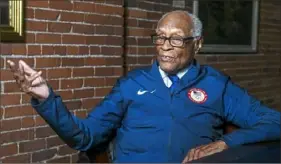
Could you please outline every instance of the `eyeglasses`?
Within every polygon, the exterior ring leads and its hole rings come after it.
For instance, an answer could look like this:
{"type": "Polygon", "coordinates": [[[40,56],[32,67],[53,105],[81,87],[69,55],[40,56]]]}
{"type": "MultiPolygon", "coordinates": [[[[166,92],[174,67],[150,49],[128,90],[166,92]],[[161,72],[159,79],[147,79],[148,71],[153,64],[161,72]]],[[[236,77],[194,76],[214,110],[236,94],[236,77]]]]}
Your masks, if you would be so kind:
{"type": "Polygon", "coordinates": [[[151,36],[153,44],[159,45],[163,45],[166,41],[167,40],[168,40],[171,46],[176,47],[183,47],[184,43],[187,41],[193,40],[195,38],[190,36],[188,37],[181,37],[179,36],[169,37],[154,35],[151,36]]]}

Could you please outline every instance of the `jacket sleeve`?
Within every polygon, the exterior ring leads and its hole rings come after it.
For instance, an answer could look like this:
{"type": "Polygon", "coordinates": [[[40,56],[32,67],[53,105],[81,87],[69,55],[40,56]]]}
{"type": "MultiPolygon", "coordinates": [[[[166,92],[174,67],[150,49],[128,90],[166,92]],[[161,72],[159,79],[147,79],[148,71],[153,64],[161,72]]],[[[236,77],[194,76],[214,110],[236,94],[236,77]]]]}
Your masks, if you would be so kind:
{"type": "Polygon", "coordinates": [[[264,105],[258,100],[248,94],[246,90],[241,88],[230,81],[228,81],[224,95],[223,100],[224,98],[224,116],[227,121],[239,126],[241,128],[231,133],[224,135],[221,139],[230,147],[238,145],[257,142],[271,140],[276,140],[280,139],[280,112],[269,108],[264,105]]]}
{"type": "Polygon", "coordinates": [[[121,93],[121,85],[119,80],[111,91],[102,101],[102,102],[93,109],[92,110],[85,119],[80,119],[69,112],[63,102],[60,96],[55,94],[51,88],[49,97],[43,102],[38,102],[38,100],[34,99],[31,100],[31,104],[39,114],[50,126],[59,136],[63,141],[71,147],[77,150],[84,151],[88,150],[93,147],[103,142],[107,141],[113,132],[115,130],[120,126],[123,115],[126,108],[126,104],[121,93]]]}

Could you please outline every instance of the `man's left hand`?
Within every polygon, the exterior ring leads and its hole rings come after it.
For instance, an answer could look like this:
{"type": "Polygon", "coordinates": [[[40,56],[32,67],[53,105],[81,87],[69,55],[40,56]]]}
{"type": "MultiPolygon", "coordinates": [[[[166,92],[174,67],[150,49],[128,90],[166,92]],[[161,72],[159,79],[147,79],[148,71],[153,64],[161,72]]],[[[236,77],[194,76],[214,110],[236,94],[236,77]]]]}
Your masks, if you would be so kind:
{"type": "Polygon", "coordinates": [[[228,147],[224,141],[217,141],[209,144],[200,146],[192,149],[190,150],[185,158],[182,163],[187,163],[193,160],[194,160],[207,156],[220,152],[228,148],[228,147]]]}

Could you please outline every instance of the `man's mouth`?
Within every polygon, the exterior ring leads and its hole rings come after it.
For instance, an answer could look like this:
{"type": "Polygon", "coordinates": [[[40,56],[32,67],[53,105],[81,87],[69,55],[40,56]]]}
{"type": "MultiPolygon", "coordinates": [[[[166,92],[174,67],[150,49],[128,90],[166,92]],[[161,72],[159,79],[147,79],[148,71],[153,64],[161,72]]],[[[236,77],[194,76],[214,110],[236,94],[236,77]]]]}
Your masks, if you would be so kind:
{"type": "Polygon", "coordinates": [[[159,56],[161,60],[162,61],[167,62],[171,62],[175,60],[176,58],[171,56],[165,55],[159,55],[159,56]]]}

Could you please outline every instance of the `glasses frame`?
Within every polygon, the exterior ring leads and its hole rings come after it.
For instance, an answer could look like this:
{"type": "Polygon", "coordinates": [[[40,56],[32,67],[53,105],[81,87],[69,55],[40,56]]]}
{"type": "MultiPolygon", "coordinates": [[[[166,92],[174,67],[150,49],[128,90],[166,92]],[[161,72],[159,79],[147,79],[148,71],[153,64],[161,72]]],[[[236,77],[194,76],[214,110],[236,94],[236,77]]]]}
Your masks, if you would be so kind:
{"type": "Polygon", "coordinates": [[[174,37],[170,37],[160,36],[156,34],[152,34],[154,35],[151,35],[151,37],[153,44],[158,45],[164,45],[166,41],[167,40],[168,40],[170,45],[173,47],[183,47],[187,40],[188,41],[192,40],[196,37],[189,36],[185,37],[180,37],[179,35],[178,39],[179,37],[182,41],[182,44],[180,46],[176,46],[172,44],[171,43],[171,38],[172,38],[174,37]],[[154,41],[153,37],[160,37],[164,39],[164,40],[163,44],[160,44],[154,43],[154,41]]]}

